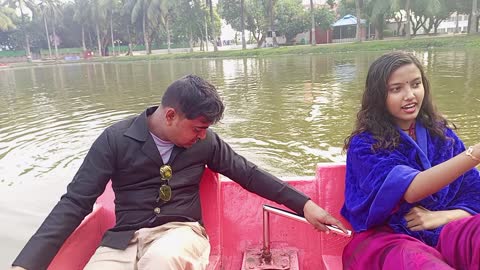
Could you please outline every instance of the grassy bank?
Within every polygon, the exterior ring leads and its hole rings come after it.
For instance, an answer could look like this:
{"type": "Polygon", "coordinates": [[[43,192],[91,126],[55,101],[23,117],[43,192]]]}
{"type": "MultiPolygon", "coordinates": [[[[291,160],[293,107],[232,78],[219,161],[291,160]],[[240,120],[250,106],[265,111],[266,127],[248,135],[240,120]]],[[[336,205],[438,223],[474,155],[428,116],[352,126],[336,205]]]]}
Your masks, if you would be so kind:
{"type": "Polygon", "coordinates": [[[35,62],[33,63],[13,63],[9,65],[12,67],[23,67],[45,65],[51,64],[101,62],[139,61],[150,60],[175,59],[212,58],[230,58],[253,57],[265,57],[279,55],[319,54],[326,53],[335,53],[358,52],[400,50],[416,50],[429,49],[433,48],[438,49],[457,49],[480,48],[480,35],[471,36],[461,35],[456,36],[418,37],[411,40],[399,39],[392,39],[376,41],[370,41],[358,43],[348,43],[320,44],[316,46],[306,45],[286,46],[275,48],[268,48],[241,50],[230,50],[214,52],[202,52],[182,53],[162,54],[142,55],[111,57],[97,58],[72,62],[62,61],[35,62]]]}
{"type": "Polygon", "coordinates": [[[212,52],[200,52],[186,53],[164,54],[142,55],[127,57],[119,57],[104,59],[98,58],[93,61],[126,61],[147,60],[170,59],[210,58],[227,58],[250,57],[261,57],[277,55],[287,55],[331,53],[360,52],[372,51],[405,50],[425,49],[434,48],[458,49],[467,48],[480,48],[480,35],[474,36],[462,36],[432,37],[416,38],[411,40],[395,39],[376,41],[372,41],[357,43],[348,43],[320,44],[316,46],[307,45],[287,46],[275,48],[267,48],[243,50],[235,50],[212,52]]]}

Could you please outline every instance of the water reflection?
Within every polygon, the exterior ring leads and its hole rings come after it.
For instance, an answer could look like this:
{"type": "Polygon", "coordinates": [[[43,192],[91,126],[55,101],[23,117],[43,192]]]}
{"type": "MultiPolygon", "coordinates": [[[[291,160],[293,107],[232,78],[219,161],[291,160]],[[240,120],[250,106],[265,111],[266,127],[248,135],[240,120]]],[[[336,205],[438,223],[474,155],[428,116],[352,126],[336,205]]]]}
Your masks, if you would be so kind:
{"type": "MultiPolygon", "coordinates": [[[[72,177],[93,141],[105,127],[121,119],[143,111],[145,107],[157,104],[164,90],[173,80],[187,74],[195,73],[206,78],[216,85],[227,107],[225,117],[214,129],[237,151],[267,170],[281,176],[312,175],[316,163],[326,161],[343,161],[342,148],[344,139],[352,129],[369,65],[381,52],[329,55],[307,55],[260,58],[196,60],[179,60],[89,64],[45,67],[0,71],[0,173],[1,211],[8,218],[22,218],[28,229],[14,240],[9,236],[0,237],[3,243],[12,243],[19,250],[32,230],[36,227],[72,177]],[[48,183],[55,191],[38,193],[27,190],[29,186],[36,187],[36,183],[48,183]],[[35,206],[19,207],[8,200],[21,196],[26,203],[34,201],[35,206]],[[32,222],[33,216],[37,216],[36,223],[32,222]]],[[[480,50],[458,51],[428,51],[414,52],[424,64],[432,85],[434,98],[441,112],[460,127],[459,133],[467,145],[478,142],[480,93],[479,62],[480,50]]],[[[18,250],[7,249],[0,252],[7,254],[6,259],[11,260],[18,250]]],[[[11,231],[14,227],[6,227],[0,231],[11,231]]]]}

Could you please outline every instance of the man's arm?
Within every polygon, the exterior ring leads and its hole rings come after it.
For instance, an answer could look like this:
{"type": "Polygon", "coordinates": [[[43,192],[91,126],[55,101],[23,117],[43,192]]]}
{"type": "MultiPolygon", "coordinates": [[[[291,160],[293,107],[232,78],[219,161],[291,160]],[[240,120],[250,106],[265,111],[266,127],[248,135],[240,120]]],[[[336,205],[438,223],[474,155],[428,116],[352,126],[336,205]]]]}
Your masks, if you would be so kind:
{"type": "Polygon", "coordinates": [[[12,265],[22,267],[31,270],[46,269],[67,238],[76,228],[80,224],[84,217],[90,213],[97,198],[104,191],[105,187],[111,176],[114,169],[114,157],[111,145],[109,133],[107,128],[93,144],[80,168],[67,188],[67,192],[62,197],[37,231],[31,238],[15,260],[12,265]]]}
{"type": "Polygon", "coordinates": [[[327,212],[312,201],[304,194],[294,188],[287,183],[268,173],[262,170],[255,165],[233,151],[230,146],[220,139],[216,133],[209,131],[207,139],[212,142],[211,154],[207,164],[209,168],[230,178],[247,190],[256,194],[262,197],[284,205],[303,216],[317,229],[323,231],[328,231],[324,224],[336,225],[346,233],[346,228],[336,219],[327,212]]]}

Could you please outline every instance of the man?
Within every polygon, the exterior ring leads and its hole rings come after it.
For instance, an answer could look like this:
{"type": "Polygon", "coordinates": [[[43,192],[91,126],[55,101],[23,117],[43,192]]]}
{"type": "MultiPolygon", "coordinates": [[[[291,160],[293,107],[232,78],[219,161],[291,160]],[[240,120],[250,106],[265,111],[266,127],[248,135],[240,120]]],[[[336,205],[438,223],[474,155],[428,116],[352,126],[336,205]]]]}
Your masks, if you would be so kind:
{"type": "Polygon", "coordinates": [[[305,217],[317,230],[328,231],[324,224],[333,224],[345,230],[343,225],[303,194],[271,175],[263,171],[236,153],[209,128],[223,117],[224,106],[214,86],[197,76],[189,75],[172,83],[167,89],[162,99],[161,106],[149,108],[140,115],[117,123],[107,128],[93,144],[80,168],[67,188],[67,192],[61,199],[13,263],[15,269],[46,269],[64,241],[90,212],[97,198],[104,190],[107,183],[111,178],[115,197],[116,225],[105,233],[101,245],[84,268],[89,270],[106,269],[204,269],[208,263],[210,248],[206,234],[201,224],[201,211],[198,185],[206,165],[212,170],[231,178],[247,190],[286,206],[305,217]]]}

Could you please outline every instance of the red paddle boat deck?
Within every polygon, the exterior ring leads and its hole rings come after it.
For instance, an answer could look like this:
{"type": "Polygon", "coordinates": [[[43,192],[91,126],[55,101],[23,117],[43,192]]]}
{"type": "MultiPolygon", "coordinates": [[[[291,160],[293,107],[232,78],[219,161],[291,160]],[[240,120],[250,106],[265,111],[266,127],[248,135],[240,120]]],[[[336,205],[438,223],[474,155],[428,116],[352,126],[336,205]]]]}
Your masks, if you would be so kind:
{"type": "MultiPolygon", "coordinates": [[[[341,256],[344,247],[350,239],[339,235],[316,232],[311,225],[274,214],[268,216],[270,233],[267,235],[268,245],[271,249],[274,265],[270,266],[258,261],[264,245],[264,213],[262,205],[266,204],[285,209],[285,208],[262,198],[245,190],[229,179],[220,179],[218,175],[207,169],[204,174],[200,189],[204,223],[212,246],[208,270],[271,269],[342,270],[341,256]]],[[[64,244],[59,252],[50,265],[48,270],[82,269],[96,249],[100,242],[104,232],[113,226],[115,222],[114,203],[114,195],[109,183],[104,193],[98,200],[93,210],[64,244]]],[[[349,224],[339,214],[344,198],[344,188],[345,164],[323,163],[317,166],[315,177],[299,177],[283,179],[309,196],[322,207],[347,225],[349,224]]]]}

